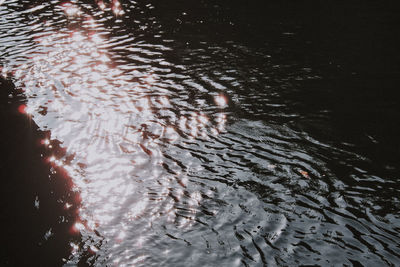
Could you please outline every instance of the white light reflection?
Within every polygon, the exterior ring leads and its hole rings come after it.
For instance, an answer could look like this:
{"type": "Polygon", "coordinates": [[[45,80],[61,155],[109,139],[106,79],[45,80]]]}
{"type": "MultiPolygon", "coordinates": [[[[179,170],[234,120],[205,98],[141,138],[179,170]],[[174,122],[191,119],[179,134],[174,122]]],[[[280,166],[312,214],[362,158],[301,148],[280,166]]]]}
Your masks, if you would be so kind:
{"type": "MultiPolygon", "coordinates": [[[[160,79],[154,72],[144,73],[134,70],[119,69],[113,61],[113,56],[103,46],[107,37],[87,27],[73,32],[67,29],[61,30],[56,34],[35,38],[41,50],[30,54],[31,62],[23,67],[16,77],[22,81],[28,101],[26,106],[21,106],[21,111],[31,116],[39,127],[51,131],[51,138],[43,139],[42,144],[51,149],[52,140],[59,140],[67,151],[67,155],[74,155],[70,163],[55,155],[48,158],[49,165],[65,170],[71,179],[82,200],[77,221],[73,226],[72,232],[83,234],[95,230],[107,241],[119,248],[126,242],[132,242],[127,237],[127,233],[133,231],[140,232],[151,228],[151,222],[162,217],[168,221],[178,223],[180,227],[189,227],[194,224],[202,197],[199,192],[187,191],[189,182],[184,173],[175,172],[177,177],[171,177],[163,167],[166,142],[178,142],[181,135],[188,138],[207,139],[209,135],[218,134],[224,130],[226,122],[226,114],[215,114],[211,117],[201,112],[194,111],[169,121],[161,120],[156,112],[169,111],[173,106],[168,96],[161,94],[155,94],[155,86],[160,79]],[[178,205],[187,205],[189,216],[177,218],[178,205]],[[40,105],[47,108],[45,116],[39,112],[40,105]],[[143,226],[133,229],[133,225],[143,226]]],[[[81,11],[76,4],[65,3],[60,9],[68,17],[80,16],[93,27],[97,27],[99,23],[81,11]]],[[[123,14],[122,5],[117,1],[113,1],[111,5],[112,12],[118,15],[123,14]]],[[[138,249],[147,241],[146,236],[139,236],[134,244],[138,249]]],[[[92,253],[100,253],[102,248],[96,243],[87,247],[92,253]]],[[[84,248],[71,243],[72,255],[78,255],[84,248]]],[[[218,106],[226,106],[226,96],[221,96],[215,100],[218,106]]],[[[97,1],[101,10],[108,8],[103,1],[97,1]]],[[[3,76],[8,75],[9,70],[5,67],[0,70],[3,76]]],[[[69,209],[74,205],[66,202],[64,208],[69,209]]],[[[114,258],[115,262],[120,262],[122,258],[114,258]]]]}
{"type": "Polygon", "coordinates": [[[78,16],[82,15],[82,11],[75,5],[71,3],[66,3],[62,5],[62,7],[66,15],[70,17],[77,16],[78,16]]]}
{"type": "Polygon", "coordinates": [[[100,9],[103,10],[107,7],[106,6],[104,2],[102,1],[97,1],[97,3],[100,9]]]}
{"type": "Polygon", "coordinates": [[[215,96],[214,100],[217,105],[221,107],[226,107],[227,105],[227,100],[226,96],[225,96],[221,94],[220,94],[216,96],[215,96]]]}

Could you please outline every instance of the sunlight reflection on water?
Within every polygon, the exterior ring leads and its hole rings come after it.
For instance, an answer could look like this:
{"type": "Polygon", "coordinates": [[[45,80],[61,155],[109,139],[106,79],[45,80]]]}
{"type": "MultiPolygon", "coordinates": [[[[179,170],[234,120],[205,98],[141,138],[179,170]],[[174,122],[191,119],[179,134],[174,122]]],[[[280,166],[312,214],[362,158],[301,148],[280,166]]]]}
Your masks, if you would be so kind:
{"type": "MultiPolygon", "coordinates": [[[[182,2],[116,0],[90,1],[82,0],[50,1],[11,0],[0,6],[0,61],[1,84],[5,86],[1,101],[12,120],[4,131],[5,141],[15,139],[6,149],[16,148],[24,155],[26,149],[13,134],[27,125],[26,143],[31,142],[30,135],[35,136],[40,152],[32,156],[30,151],[24,159],[10,157],[10,181],[15,180],[17,191],[34,181],[39,184],[22,197],[18,195],[8,202],[12,215],[19,214],[20,203],[25,202],[35,210],[5,235],[8,240],[16,240],[9,259],[20,258],[20,246],[31,233],[37,234],[25,247],[34,249],[25,260],[30,262],[37,252],[49,255],[55,242],[60,248],[51,261],[58,261],[71,251],[65,265],[116,266],[174,266],[305,265],[351,265],[355,263],[380,265],[398,263],[397,206],[396,167],[381,172],[371,165],[373,158],[359,151],[358,142],[344,144],[340,134],[349,134],[348,129],[333,130],[337,120],[347,120],[346,114],[337,114],[335,99],[343,99],[341,91],[349,85],[340,75],[328,71],[332,67],[313,59],[327,52],[308,40],[319,41],[303,32],[308,26],[302,20],[298,27],[285,17],[275,17],[274,11],[286,12],[290,5],[268,4],[272,16],[241,25],[240,21],[253,20],[234,3],[217,6],[202,1],[182,2]],[[29,165],[41,175],[27,175],[29,182],[21,182],[18,171],[29,165]],[[37,225],[30,226],[36,215],[40,215],[37,225]],[[339,85],[332,86],[332,80],[337,78],[339,85]],[[45,247],[35,247],[38,239],[45,247]],[[334,96],[328,102],[325,94],[334,96]],[[13,236],[19,231],[19,239],[13,236]]],[[[380,140],[368,134],[368,141],[378,145],[380,140]]],[[[250,11],[259,7],[248,5],[250,11]]],[[[5,186],[7,194],[14,191],[5,186]]],[[[376,87],[381,79],[371,83],[376,87]]]]}
{"type": "MultiPolygon", "coordinates": [[[[174,110],[165,91],[157,92],[157,77],[152,72],[144,73],[134,69],[120,69],[104,46],[107,37],[103,37],[96,31],[101,23],[86,14],[74,3],[65,3],[58,7],[70,19],[76,18],[85,20],[85,28],[60,29],[57,33],[35,37],[35,41],[39,45],[37,50],[29,55],[31,62],[19,67],[16,77],[20,79],[28,99],[23,111],[31,117],[40,128],[51,131],[51,138],[42,140],[43,145],[51,148],[52,140],[59,140],[66,149],[67,155],[73,155],[73,159],[66,160],[66,156],[59,158],[52,156],[47,160],[56,167],[64,169],[73,182],[75,190],[79,192],[81,197],[81,205],[79,209],[79,217],[72,230],[92,240],[94,231],[102,241],[88,241],[83,248],[71,242],[72,252],[71,262],[76,262],[84,251],[100,253],[103,240],[107,243],[108,248],[114,250],[118,247],[126,248],[125,239],[127,230],[132,231],[130,224],[146,213],[146,226],[136,230],[140,237],[131,249],[140,246],[145,240],[145,232],[156,218],[164,216],[169,221],[176,221],[175,202],[179,202],[185,191],[179,188],[172,189],[171,181],[181,180],[181,186],[186,187],[185,174],[177,173],[174,178],[163,169],[163,152],[170,142],[179,142],[180,135],[185,133],[191,138],[203,138],[223,132],[226,121],[226,114],[215,114],[216,127],[212,126],[209,117],[201,112],[193,111],[190,116],[173,117],[168,121],[159,118],[158,112],[174,110]],[[141,183],[145,180],[147,188],[158,185],[158,198],[150,203],[146,190],[141,183]],[[170,190],[174,191],[172,199],[170,190]]],[[[190,200],[187,204],[189,215],[181,220],[181,227],[190,227],[195,221],[196,213],[202,198],[200,192],[194,191],[188,196],[190,200]]],[[[124,15],[119,1],[113,1],[110,6],[115,15],[124,15]]],[[[226,106],[226,96],[218,95],[215,99],[216,104],[222,107],[226,106]]],[[[112,258],[115,263],[120,261],[120,257],[124,257],[127,252],[112,258]]],[[[101,1],[97,1],[101,10],[109,8],[101,1]]],[[[3,68],[4,76],[8,70],[3,68]]],[[[67,208],[72,204],[66,203],[67,208]]]]}

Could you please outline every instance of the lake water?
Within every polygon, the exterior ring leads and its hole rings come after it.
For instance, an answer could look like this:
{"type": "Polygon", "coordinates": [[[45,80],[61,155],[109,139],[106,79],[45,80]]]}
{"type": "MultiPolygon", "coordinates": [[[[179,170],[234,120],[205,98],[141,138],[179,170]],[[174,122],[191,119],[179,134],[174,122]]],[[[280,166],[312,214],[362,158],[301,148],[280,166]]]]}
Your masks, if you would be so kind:
{"type": "Polygon", "coordinates": [[[337,1],[257,1],[251,2],[218,0],[202,1],[117,1],[30,1],[0,0],[0,83],[1,163],[1,240],[0,265],[11,266],[344,266],[398,266],[400,262],[400,182],[399,101],[396,97],[400,82],[399,26],[399,8],[389,3],[341,3],[337,1]]]}

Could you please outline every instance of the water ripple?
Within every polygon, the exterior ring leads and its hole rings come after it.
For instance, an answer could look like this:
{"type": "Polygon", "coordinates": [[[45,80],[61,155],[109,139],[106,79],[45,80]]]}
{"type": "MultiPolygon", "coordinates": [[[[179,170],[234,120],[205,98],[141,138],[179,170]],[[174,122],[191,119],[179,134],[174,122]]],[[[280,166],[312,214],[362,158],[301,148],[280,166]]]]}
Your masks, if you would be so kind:
{"type": "MultiPolygon", "coordinates": [[[[292,265],[305,264],[338,265],[342,264],[393,265],[400,261],[399,218],[396,214],[400,201],[391,193],[392,212],[380,213],[387,200],[381,190],[398,193],[397,182],[365,171],[361,167],[368,159],[354,152],[316,139],[290,124],[305,115],[291,107],[293,99],[285,97],[292,93],[299,81],[320,79],[311,68],[288,63],[277,65],[270,55],[273,51],[257,50],[235,42],[211,43],[203,41],[190,47],[168,37],[160,21],[151,13],[155,6],[133,1],[54,1],[35,5],[25,1],[8,1],[0,7],[0,45],[1,73],[4,78],[10,77],[26,98],[26,104],[19,109],[49,136],[41,144],[50,150],[47,161],[55,171],[65,172],[73,185],[71,190],[80,194],[79,204],[64,203],[69,207],[76,204],[79,212],[71,232],[71,255],[66,261],[67,266],[85,262],[95,266],[128,266],[251,265],[292,265]],[[55,151],[56,143],[63,149],[55,151]],[[79,235],[79,242],[73,237],[79,235]]],[[[49,232],[46,239],[58,233],[49,232]]]]}

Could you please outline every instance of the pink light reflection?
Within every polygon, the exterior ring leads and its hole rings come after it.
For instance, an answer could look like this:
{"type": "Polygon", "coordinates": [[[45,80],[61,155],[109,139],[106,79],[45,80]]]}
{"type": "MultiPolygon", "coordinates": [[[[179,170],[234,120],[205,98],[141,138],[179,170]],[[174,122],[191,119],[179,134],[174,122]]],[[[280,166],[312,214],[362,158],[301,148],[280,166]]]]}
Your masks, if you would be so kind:
{"type": "Polygon", "coordinates": [[[107,7],[106,6],[104,2],[102,1],[97,1],[97,3],[100,9],[103,10],[107,7]]]}

